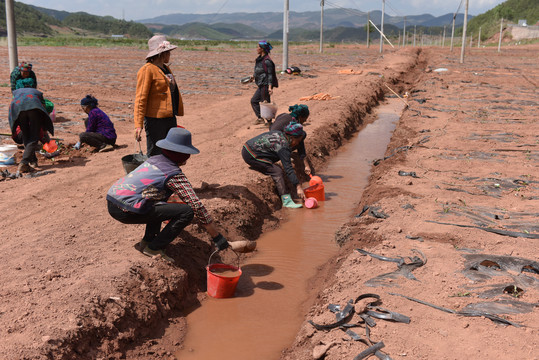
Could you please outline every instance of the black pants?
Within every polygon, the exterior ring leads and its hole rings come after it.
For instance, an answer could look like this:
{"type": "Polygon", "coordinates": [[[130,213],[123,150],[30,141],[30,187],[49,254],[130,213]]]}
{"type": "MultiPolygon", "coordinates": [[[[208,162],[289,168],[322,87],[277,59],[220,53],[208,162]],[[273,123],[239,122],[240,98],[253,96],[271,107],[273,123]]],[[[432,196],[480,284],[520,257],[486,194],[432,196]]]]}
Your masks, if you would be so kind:
{"type": "Polygon", "coordinates": [[[31,162],[37,162],[37,158],[35,154],[38,144],[40,131],[43,125],[42,117],[42,111],[33,108],[32,110],[22,111],[19,114],[18,120],[22,135],[22,141],[24,145],[24,150],[21,162],[21,164],[28,164],[31,162]]]}
{"type": "Polygon", "coordinates": [[[252,169],[261,173],[265,175],[270,175],[274,181],[276,185],[278,193],[281,196],[287,193],[286,184],[285,185],[284,175],[283,171],[281,167],[275,164],[263,162],[256,159],[243,147],[242,150],[242,156],[244,160],[252,169]]]}
{"type": "Polygon", "coordinates": [[[79,138],[81,143],[85,143],[97,149],[99,149],[105,144],[114,145],[116,141],[116,139],[111,140],[107,138],[103,135],[99,133],[95,132],[83,132],[79,134],[79,138]]]}
{"type": "Polygon", "coordinates": [[[169,130],[177,126],[176,117],[166,118],[155,118],[145,117],[144,126],[146,134],[147,146],[147,155],[148,157],[161,154],[161,149],[156,146],[156,142],[163,139],[167,136],[169,130]]]}
{"type": "Polygon", "coordinates": [[[115,205],[108,201],[108,210],[110,215],[115,219],[125,224],[147,224],[143,240],[149,242],[148,247],[153,250],[159,250],[163,249],[176,238],[185,227],[190,224],[194,216],[193,210],[188,204],[168,203],[161,203],[155,204],[149,212],[144,214],[137,214],[130,212],[125,212],[115,205]],[[161,225],[164,220],[169,220],[169,222],[161,231],[161,225]]]}
{"type": "Polygon", "coordinates": [[[259,119],[260,117],[260,102],[267,101],[267,102],[271,102],[270,96],[268,91],[269,87],[268,85],[263,85],[258,87],[258,88],[251,99],[251,105],[255,114],[259,119]]]}

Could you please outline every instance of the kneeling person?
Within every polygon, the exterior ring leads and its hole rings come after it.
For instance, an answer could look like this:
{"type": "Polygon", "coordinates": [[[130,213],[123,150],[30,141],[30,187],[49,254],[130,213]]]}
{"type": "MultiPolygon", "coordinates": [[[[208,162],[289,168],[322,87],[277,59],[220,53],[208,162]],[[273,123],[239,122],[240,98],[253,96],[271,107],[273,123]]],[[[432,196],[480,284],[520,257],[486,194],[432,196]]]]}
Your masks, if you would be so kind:
{"type": "Polygon", "coordinates": [[[170,262],[174,260],[165,254],[164,250],[195,217],[199,220],[211,236],[213,241],[219,250],[223,250],[229,247],[228,241],[219,232],[208,212],[196,194],[180,166],[185,165],[191,154],[198,154],[199,150],[192,145],[190,132],[182,128],[171,128],[165,139],[157,141],[156,145],[162,150],[162,154],[153,156],[129,174],[119,180],[108,190],[107,197],[109,214],[118,221],[127,224],[146,224],[146,230],[140,245],[144,254],[150,256],[160,255],[170,262]],[[183,203],[165,203],[173,193],[177,195],[183,203]],[[168,224],[161,231],[161,222],[169,220],[168,224]]]}
{"type": "Polygon", "coordinates": [[[88,116],[87,121],[85,119],[86,131],[79,134],[79,141],[74,148],[79,149],[81,144],[84,143],[94,147],[96,151],[103,152],[112,150],[116,142],[117,135],[113,124],[105,112],[98,108],[98,101],[94,96],[88,95],[81,100],[81,106],[83,110],[88,116]]]}

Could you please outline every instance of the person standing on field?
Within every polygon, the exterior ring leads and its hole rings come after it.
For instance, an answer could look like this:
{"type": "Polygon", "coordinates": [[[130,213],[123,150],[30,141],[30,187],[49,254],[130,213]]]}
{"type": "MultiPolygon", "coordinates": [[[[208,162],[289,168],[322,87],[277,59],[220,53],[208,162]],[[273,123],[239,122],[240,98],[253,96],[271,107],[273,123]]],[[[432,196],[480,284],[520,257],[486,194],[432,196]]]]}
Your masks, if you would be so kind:
{"type": "Polygon", "coordinates": [[[135,139],[141,141],[142,128],[146,130],[147,156],[158,155],[162,153],[160,148],[156,146],[157,141],[164,139],[170,129],[177,126],[176,116],[184,116],[184,109],[181,95],[174,76],[168,65],[170,61],[171,51],[178,47],[169,43],[164,35],[155,35],[148,41],[149,51],[146,57],[146,64],[141,67],[137,74],[137,82],[134,109],[135,139]]]}

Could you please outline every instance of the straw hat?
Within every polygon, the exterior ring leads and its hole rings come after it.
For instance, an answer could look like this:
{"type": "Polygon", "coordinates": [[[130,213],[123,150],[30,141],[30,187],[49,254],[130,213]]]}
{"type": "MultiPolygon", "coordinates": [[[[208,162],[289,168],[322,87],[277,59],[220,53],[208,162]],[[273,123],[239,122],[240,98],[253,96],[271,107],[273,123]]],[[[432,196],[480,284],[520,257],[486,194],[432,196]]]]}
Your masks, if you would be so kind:
{"type": "Polygon", "coordinates": [[[148,44],[150,52],[147,54],[146,59],[167,51],[173,50],[173,49],[177,48],[177,46],[170,44],[171,43],[165,39],[167,38],[163,35],[155,35],[150,39],[148,40],[148,44]]]}

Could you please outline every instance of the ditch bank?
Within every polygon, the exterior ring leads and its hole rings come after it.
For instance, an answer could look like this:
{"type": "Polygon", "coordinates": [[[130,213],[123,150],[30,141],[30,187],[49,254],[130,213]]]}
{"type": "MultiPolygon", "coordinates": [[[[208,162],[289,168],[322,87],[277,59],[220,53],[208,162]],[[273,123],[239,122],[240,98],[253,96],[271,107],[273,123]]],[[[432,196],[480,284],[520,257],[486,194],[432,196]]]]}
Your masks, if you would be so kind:
{"type": "Polygon", "coordinates": [[[507,48],[499,55],[494,48],[468,52],[464,65],[459,63],[458,54],[433,48],[424,50],[429,61],[427,71],[420,74],[408,100],[411,105],[400,119],[385,156],[374,163],[369,182],[353,218],[338,230],[334,240],[341,245],[340,253],[320,270],[312,285],[314,304],[306,306],[304,321],[293,344],[283,352],[282,360],[332,360],[373,358],[386,359],[427,359],[502,358],[537,359],[539,311],[539,260],[536,248],[539,193],[536,108],[538,71],[532,67],[538,46],[507,48]]]}

